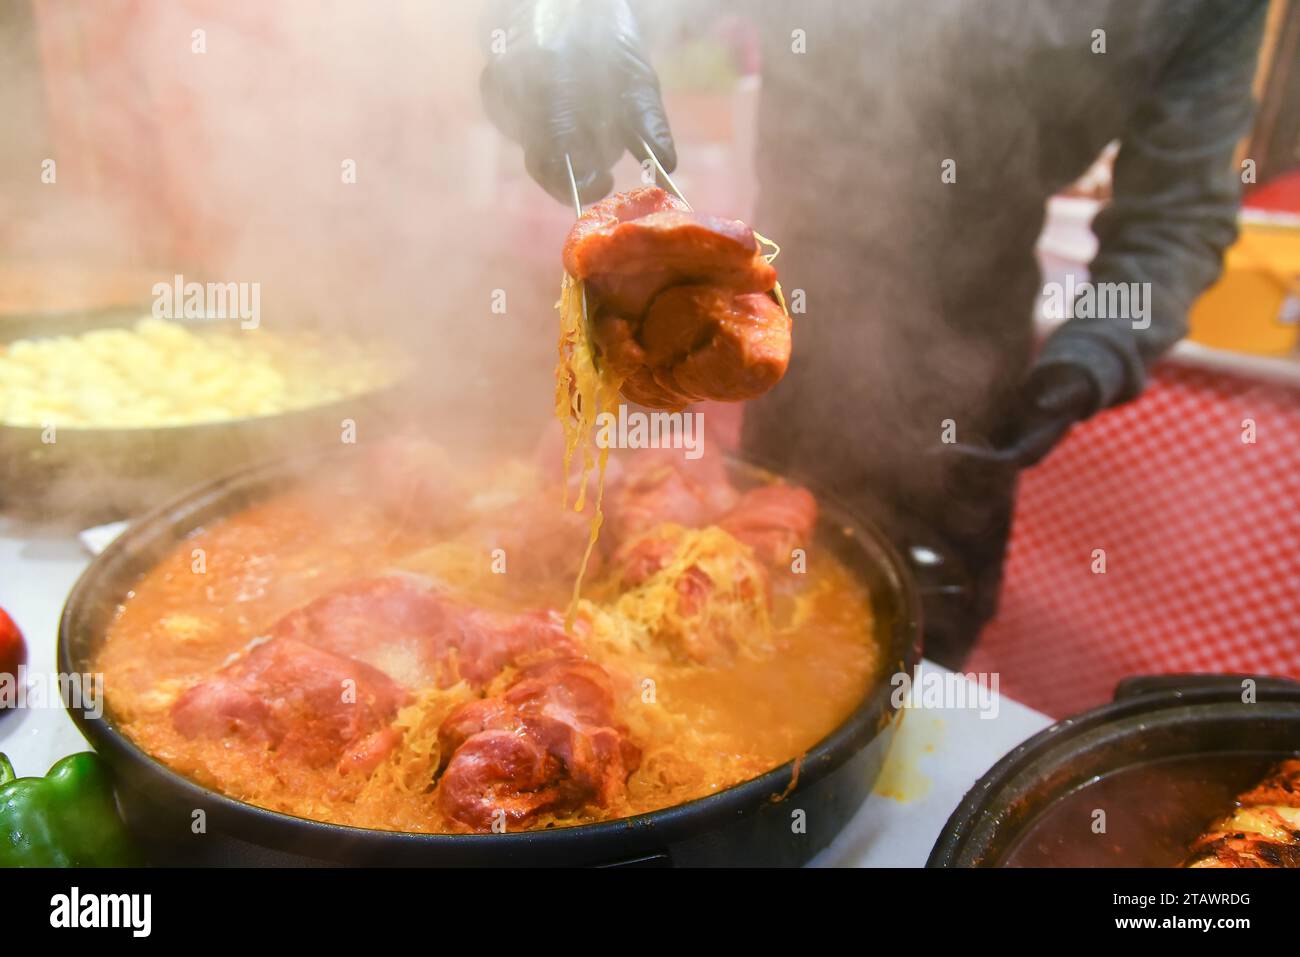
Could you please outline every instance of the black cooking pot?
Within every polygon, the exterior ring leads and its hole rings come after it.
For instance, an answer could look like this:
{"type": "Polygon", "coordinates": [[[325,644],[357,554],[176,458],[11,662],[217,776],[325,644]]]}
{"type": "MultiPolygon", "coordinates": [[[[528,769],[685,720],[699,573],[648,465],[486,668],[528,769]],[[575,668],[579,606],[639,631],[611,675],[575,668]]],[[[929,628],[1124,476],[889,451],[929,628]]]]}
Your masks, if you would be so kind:
{"type": "MultiPolygon", "coordinates": [[[[745,865],[798,865],[829,843],[864,801],[880,771],[895,728],[888,675],[899,670],[910,673],[920,654],[917,602],[908,572],[884,536],[821,494],[818,541],[834,550],[870,589],[878,636],[885,649],[882,674],[852,715],[797,761],[720,792],[671,808],[626,819],[560,829],[499,834],[444,835],[383,831],[322,823],[264,809],[228,797],[180,776],[139,748],[117,728],[111,708],[98,718],[73,709],[73,721],[116,771],[123,810],[157,862],[197,864],[328,863],[363,865],[604,865],[608,864],[745,865]]],[[[113,616],[139,579],[193,530],[241,510],[321,465],[297,459],[246,469],[202,487],[137,521],[92,563],[74,587],[60,620],[58,655],[62,672],[87,673],[113,616]]],[[[739,485],[753,483],[761,474],[756,467],[732,461],[731,472],[739,485]]],[[[330,456],[356,454],[345,449],[330,456]]]]}
{"type": "Polygon", "coordinates": [[[1056,723],[1015,748],[977,782],[951,816],[928,858],[929,867],[1000,867],[1028,827],[1053,804],[1076,789],[1111,773],[1168,759],[1193,756],[1274,754],[1278,757],[1300,751],[1300,684],[1280,677],[1234,675],[1163,675],[1130,678],[1120,683],[1112,703],[1056,723]],[[1243,681],[1255,681],[1256,701],[1243,703],[1243,681]]]}

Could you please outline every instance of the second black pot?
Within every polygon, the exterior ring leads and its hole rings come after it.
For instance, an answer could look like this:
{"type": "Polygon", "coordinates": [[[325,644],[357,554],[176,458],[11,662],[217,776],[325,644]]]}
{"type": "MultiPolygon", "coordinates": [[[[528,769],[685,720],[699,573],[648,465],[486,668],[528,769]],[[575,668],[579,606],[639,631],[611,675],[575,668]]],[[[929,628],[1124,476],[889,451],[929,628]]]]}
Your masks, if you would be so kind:
{"type": "Polygon", "coordinates": [[[1204,755],[1285,755],[1300,752],[1300,684],[1280,677],[1231,675],[1165,675],[1130,678],[1118,685],[1114,702],[1056,723],[1015,748],[977,781],[950,818],[932,850],[927,867],[1000,867],[1034,821],[1058,800],[1094,780],[1116,772],[1165,760],[1204,755]],[[1242,701],[1245,681],[1253,682],[1254,700],[1242,701]]]}

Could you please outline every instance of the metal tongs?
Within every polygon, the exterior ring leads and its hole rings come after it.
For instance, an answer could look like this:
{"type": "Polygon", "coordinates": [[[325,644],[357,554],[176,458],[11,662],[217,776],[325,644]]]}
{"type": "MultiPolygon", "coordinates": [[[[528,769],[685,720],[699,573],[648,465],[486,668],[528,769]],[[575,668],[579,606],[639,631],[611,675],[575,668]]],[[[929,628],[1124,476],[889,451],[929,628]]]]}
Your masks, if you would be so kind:
{"type": "MultiPolygon", "coordinates": [[[[656,172],[656,182],[666,188],[690,209],[690,204],[685,198],[650,146],[644,138],[638,137],[640,143],[656,172]]],[[[583,324],[591,354],[593,366],[599,373],[599,362],[595,347],[594,331],[590,320],[584,282],[579,281],[583,324]]],[[[576,217],[580,219],[583,213],[582,205],[570,154],[566,153],[565,160],[576,217]]]]}

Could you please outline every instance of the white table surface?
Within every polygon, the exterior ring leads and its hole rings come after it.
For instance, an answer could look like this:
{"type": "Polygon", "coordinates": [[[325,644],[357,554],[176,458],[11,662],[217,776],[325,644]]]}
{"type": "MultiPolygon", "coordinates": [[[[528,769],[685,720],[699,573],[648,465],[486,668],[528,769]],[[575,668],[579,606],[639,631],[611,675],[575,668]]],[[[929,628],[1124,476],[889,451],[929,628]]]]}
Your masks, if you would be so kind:
{"type": "MultiPolygon", "coordinates": [[[[1053,719],[1004,696],[996,696],[996,717],[983,718],[973,709],[906,709],[902,714],[902,723],[875,791],[833,843],[811,861],[811,866],[922,867],[948,818],[969,789],[994,763],[1019,743],[1051,724],[1053,719]]],[[[922,668],[947,676],[948,671],[926,660],[922,668]]]]}
{"type": "MultiPolygon", "coordinates": [[[[813,860],[813,866],[922,866],[947,818],[971,785],[1009,749],[1052,722],[1048,717],[1002,696],[997,701],[996,717],[986,719],[972,709],[907,709],[880,783],[841,836],[813,860]]],[[[72,530],[30,526],[0,516],[0,602],[26,637],[31,674],[53,675],[58,617],[67,594],[92,557],[72,530]]],[[[12,711],[0,715],[0,749],[9,755],[19,775],[43,774],[56,759],[87,745],[62,707],[12,711]]],[[[924,667],[943,673],[943,669],[927,662],[924,667]]]]}

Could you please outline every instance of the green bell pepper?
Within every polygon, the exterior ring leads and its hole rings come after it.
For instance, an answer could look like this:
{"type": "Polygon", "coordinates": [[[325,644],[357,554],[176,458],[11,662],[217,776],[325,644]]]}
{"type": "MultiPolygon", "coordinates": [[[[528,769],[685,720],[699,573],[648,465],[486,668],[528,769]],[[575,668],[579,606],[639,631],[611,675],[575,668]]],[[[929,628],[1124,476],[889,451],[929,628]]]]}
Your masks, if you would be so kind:
{"type": "Polygon", "coordinates": [[[94,752],[81,752],[56,761],[46,776],[17,778],[8,757],[0,752],[0,867],[101,867],[130,866],[139,863],[138,853],[118,812],[106,764],[94,752]]]}

